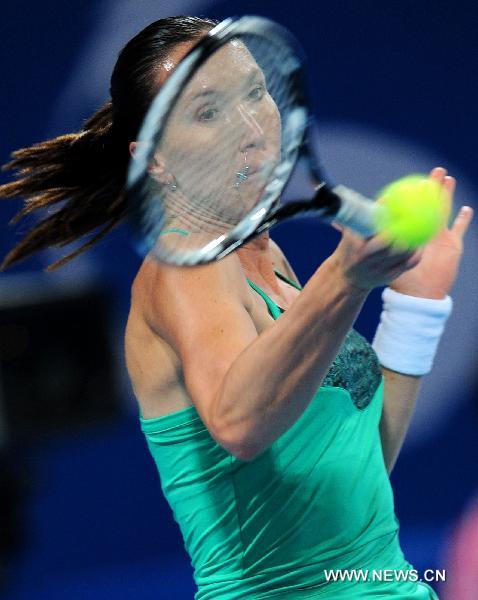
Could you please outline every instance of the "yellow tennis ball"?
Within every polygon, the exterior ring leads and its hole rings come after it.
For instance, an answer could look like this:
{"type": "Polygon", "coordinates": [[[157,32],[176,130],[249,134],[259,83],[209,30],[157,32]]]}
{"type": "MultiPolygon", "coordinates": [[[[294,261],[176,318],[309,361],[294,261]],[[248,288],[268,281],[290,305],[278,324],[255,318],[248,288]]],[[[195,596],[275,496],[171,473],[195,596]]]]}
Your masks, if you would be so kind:
{"type": "Polygon", "coordinates": [[[424,175],[417,174],[404,177],[390,184],[383,189],[378,196],[378,202],[384,206],[385,210],[378,212],[376,222],[377,231],[383,234],[386,239],[395,246],[403,250],[416,248],[426,243],[436,235],[446,224],[448,217],[447,204],[444,190],[439,182],[424,175]]]}

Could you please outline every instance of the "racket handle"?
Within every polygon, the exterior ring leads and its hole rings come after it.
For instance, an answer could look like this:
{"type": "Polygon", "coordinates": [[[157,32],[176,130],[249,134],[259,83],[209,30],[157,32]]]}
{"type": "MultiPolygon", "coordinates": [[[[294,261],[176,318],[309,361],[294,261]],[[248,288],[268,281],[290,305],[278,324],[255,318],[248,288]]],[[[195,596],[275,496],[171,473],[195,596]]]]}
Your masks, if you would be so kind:
{"type": "Polygon", "coordinates": [[[383,206],[353,190],[341,184],[339,184],[330,191],[338,197],[338,210],[334,215],[330,215],[328,220],[333,221],[350,228],[360,235],[365,238],[372,236],[379,232],[376,224],[379,211],[385,210],[383,206]]]}

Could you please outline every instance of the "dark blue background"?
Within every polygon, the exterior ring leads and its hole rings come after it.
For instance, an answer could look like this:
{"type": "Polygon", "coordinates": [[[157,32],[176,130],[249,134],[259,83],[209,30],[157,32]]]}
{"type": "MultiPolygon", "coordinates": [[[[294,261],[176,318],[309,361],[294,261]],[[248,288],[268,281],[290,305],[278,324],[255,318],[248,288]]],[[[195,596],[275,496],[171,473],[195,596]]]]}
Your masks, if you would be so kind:
{"type": "MultiPolygon", "coordinates": [[[[380,3],[376,1],[296,2],[218,2],[200,12],[220,19],[231,14],[258,13],[277,19],[299,37],[309,57],[309,70],[316,110],[323,118],[339,121],[357,121],[414,140],[449,158],[474,185],[478,186],[476,141],[477,137],[478,10],[476,2],[411,1],[380,3]]],[[[108,425],[92,427],[69,436],[65,435],[24,448],[22,455],[32,481],[25,511],[28,534],[25,549],[13,562],[14,580],[10,598],[192,598],[191,574],[177,528],[161,494],[159,482],[132,411],[125,411],[124,417],[108,425]]],[[[0,25],[2,92],[0,96],[0,161],[5,163],[11,150],[78,127],[81,123],[70,121],[67,113],[53,120],[51,112],[63,83],[73,67],[81,45],[99,16],[96,1],[39,3],[21,0],[2,6],[0,25]],[[52,122],[65,123],[65,129],[52,132],[52,122]]],[[[446,430],[413,453],[403,452],[392,476],[403,547],[407,558],[418,568],[444,568],[442,553],[447,533],[477,485],[478,454],[476,397],[470,396],[453,415],[446,430]]],[[[90,253],[115,296],[113,310],[120,328],[126,320],[131,282],[140,263],[128,244],[125,229],[120,228],[90,253]]],[[[323,228],[321,239],[314,238],[307,246],[295,243],[309,233],[310,223],[299,222],[282,226],[275,234],[303,282],[338,241],[335,232],[323,228]]],[[[358,329],[370,338],[377,321],[379,297],[375,291],[358,322],[358,329]]],[[[3,255],[19,236],[4,226],[0,238],[0,250],[3,255]]],[[[16,268],[19,273],[44,268],[46,259],[37,257],[16,268]]],[[[0,207],[3,224],[13,215],[19,203],[3,201],[0,207]]],[[[98,106],[84,105],[84,119],[98,106]]]]}

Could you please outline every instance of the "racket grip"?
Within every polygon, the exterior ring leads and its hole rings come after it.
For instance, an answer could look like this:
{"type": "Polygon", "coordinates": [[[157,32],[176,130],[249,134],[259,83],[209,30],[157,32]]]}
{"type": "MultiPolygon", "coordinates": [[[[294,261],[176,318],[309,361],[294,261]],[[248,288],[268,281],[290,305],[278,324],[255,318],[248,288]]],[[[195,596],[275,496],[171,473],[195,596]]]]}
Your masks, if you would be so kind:
{"type": "Polygon", "coordinates": [[[341,184],[332,188],[332,192],[339,198],[338,209],[335,215],[329,217],[329,220],[350,228],[360,235],[365,238],[375,235],[378,231],[377,225],[379,212],[385,210],[383,206],[353,190],[341,184]]]}

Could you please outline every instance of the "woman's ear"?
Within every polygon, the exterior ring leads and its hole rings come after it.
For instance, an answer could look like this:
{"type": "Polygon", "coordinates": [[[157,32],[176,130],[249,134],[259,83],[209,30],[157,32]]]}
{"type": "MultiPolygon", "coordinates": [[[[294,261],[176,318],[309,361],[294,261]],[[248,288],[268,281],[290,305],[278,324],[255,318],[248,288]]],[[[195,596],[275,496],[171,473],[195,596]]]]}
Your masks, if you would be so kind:
{"type": "Polygon", "coordinates": [[[129,152],[132,158],[137,158],[137,154],[140,149],[142,149],[146,150],[148,146],[147,142],[145,142],[133,141],[129,143],[129,152]]]}
{"type": "MultiPolygon", "coordinates": [[[[150,176],[158,181],[159,183],[168,185],[174,179],[172,175],[168,173],[163,159],[159,153],[155,153],[148,167],[148,172],[150,176]]],[[[134,141],[129,143],[129,151],[134,160],[140,147],[146,144],[145,142],[140,142],[134,141]]]]}
{"type": "Polygon", "coordinates": [[[131,156],[131,157],[135,158],[135,154],[138,143],[135,141],[129,143],[129,152],[131,156]]]}
{"type": "Polygon", "coordinates": [[[168,184],[171,178],[169,174],[166,170],[166,166],[163,159],[159,153],[155,153],[148,167],[148,172],[151,177],[157,181],[162,184],[168,184]]]}

